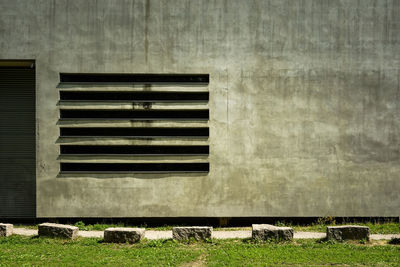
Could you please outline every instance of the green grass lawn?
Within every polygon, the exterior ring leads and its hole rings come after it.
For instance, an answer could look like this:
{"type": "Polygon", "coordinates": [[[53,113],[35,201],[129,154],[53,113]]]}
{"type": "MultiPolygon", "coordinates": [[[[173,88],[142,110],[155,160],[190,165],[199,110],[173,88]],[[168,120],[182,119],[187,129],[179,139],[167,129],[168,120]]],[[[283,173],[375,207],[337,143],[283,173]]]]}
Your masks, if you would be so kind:
{"type": "Polygon", "coordinates": [[[15,236],[0,239],[0,266],[29,266],[33,265],[58,266],[97,266],[101,265],[114,266],[214,266],[272,266],[281,265],[310,266],[333,265],[357,266],[361,265],[370,266],[398,266],[400,262],[400,245],[387,245],[387,241],[376,241],[368,244],[348,243],[335,243],[321,242],[317,240],[297,240],[291,243],[261,243],[248,240],[214,240],[210,242],[197,242],[181,243],[171,240],[159,240],[153,241],[145,240],[138,244],[131,245],[127,244],[111,244],[103,243],[101,239],[89,238],[83,238],[72,241],[57,239],[15,236]]]}

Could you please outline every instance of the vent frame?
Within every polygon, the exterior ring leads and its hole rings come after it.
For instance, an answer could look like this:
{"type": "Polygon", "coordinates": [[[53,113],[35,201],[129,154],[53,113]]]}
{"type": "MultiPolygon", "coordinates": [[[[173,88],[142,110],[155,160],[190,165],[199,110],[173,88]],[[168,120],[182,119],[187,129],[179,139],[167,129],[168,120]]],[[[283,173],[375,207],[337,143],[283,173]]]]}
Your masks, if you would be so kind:
{"type": "Polygon", "coordinates": [[[59,125],[60,137],[59,155],[60,165],[60,174],[75,174],[124,173],[128,174],[139,173],[210,173],[210,163],[204,160],[204,156],[209,157],[209,129],[208,122],[210,118],[208,105],[209,99],[209,90],[198,90],[190,91],[190,86],[204,86],[208,87],[209,75],[177,74],[110,74],[60,73],[59,96],[59,122],[66,121],[72,121],[75,126],[59,125]],[[169,122],[187,122],[194,123],[201,122],[202,127],[152,127],[152,121],[164,121],[167,126],[169,122]],[[114,145],[112,140],[130,138],[147,140],[144,144],[124,145],[125,144],[114,145]],[[146,160],[139,163],[134,160],[122,163],[115,161],[115,156],[130,156],[139,157],[143,156],[146,160]],[[123,88],[119,91],[119,86],[129,83],[144,84],[143,90],[123,88]],[[132,122],[130,127],[110,126],[110,121],[119,121],[132,122]],[[162,90],[164,83],[168,86],[185,86],[185,91],[162,90]],[[173,103],[173,107],[166,109],[162,106],[152,110],[151,106],[156,103],[173,103]],[[87,103],[99,103],[103,106],[113,105],[105,109],[94,107],[82,108],[87,103]],[[98,126],[80,126],[80,121],[91,121],[98,126]],[[116,103],[132,103],[132,109],[119,107],[116,103]],[[99,156],[106,159],[106,163],[93,162],[90,157],[94,159],[99,156]],[[197,104],[202,103],[206,104],[191,110],[187,103],[197,104]],[[182,162],[168,161],[170,156],[183,158],[182,162]],[[161,145],[153,145],[151,140],[164,140],[161,145]],[[70,157],[81,158],[78,162],[71,162],[66,158],[70,157]],[[63,84],[73,84],[67,90],[63,89],[63,84]],[[166,157],[167,163],[160,162],[159,157],[166,157]],[[76,144],[83,140],[88,140],[89,144],[76,144]],[[151,89],[152,84],[158,85],[155,91],[151,89]],[[178,144],[183,137],[185,145],[178,144]],[[144,105],[139,109],[135,109],[135,105],[144,105]],[[159,152],[156,152],[156,148],[165,148],[159,152]],[[100,134],[95,134],[97,130],[104,131],[100,134]],[[169,145],[168,140],[176,140],[169,145]],[[150,152],[142,152],[147,147],[150,152]],[[136,126],[135,120],[142,126],[136,126]],[[187,156],[196,158],[183,159],[187,156]],[[192,139],[197,141],[191,145],[192,139]],[[92,83],[94,90],[90,90],[92,83]],[[103,90],[108,86],[110,90],[103,90]],[[68,102],[68,106],[62,106],[68,102]],[[102,126],[102,120],[106,125],[102,126]],[[89,132],[84,134],[85,129],[89,132]],[[202,157],[197,160],[197,156],[202,157]]]}

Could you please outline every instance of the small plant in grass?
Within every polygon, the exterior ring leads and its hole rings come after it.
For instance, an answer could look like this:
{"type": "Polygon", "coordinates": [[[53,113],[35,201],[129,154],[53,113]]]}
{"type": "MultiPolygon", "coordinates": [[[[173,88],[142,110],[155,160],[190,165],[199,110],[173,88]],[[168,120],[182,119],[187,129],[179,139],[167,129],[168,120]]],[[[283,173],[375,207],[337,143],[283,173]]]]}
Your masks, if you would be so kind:
{"type": "Polygon", "coordinates": [[[122,223],[114,224],[86,224],[80,220],[73,225],[79,228],[79,230],[88,231],[103,231],[108,228],[113,227],[124,227],[126,226],[122,223]]]}
{"type": "Polygon", "coordinates": [[[243,239],[244,244],[245,243],[262,244],[279,244],[292,243],[292,240],[280,239],[282,238],[277,239],[269,238],[265,240],[258,238],[250,239],[250,238],[248,239],[243,239]]]}
{"type": "Polygon", "coordinates": [[[74,226],[79,228],[79,230],[86,230],[85,227],[85,226],[84,222],[80,221],[79,221],[75,223],[74,226]]]}
{"type": "Polygon", "coordinates": [[[325,216],[327,217],[321,217],[317,219],[317,224],[324,225],[335,225],[336,223],[335,217],[329,216],[325,216]]]}
{"type": "Polygon", "coordinates": [[[179,240],[175,240],[175,241],[180,243],[182,244],[186,244],[191,245],[189,244],[204,243],[213,243],[212,239],[208,238],[207,238],[204,240],[198,240],[192,237],[188,238],[190,239],[179,240]]]}
{"type": "Polygon", "coordinates": [[[206,238],[205,241],[207,243],[213,243],[213,240],[210,238],[206,238]]]}
{"type": "Polygon", "coordinates": [[[331,245],[339,243],[338,241],[334,239],[322,238],[323,239],[319,239],[315,242],[322,244],[329,244],[331,245]]]}
{"type": "Polygon", "coordinates": [[[281,227],[285,227],[286,225],[284,222],[278,221],[275,223],[275,226],[281,227]]]}
{"type": "Polygon", "coordinates": [[[156,239],[158,240],[153,240],[149,241],[146,245],[148,247],[159,247],[163,246],[163,245],[165,242],[165,240],[161,239],[156,239]]]}
{"type": "Polygon", "coordinates": [[[260,240],[259,239],[245,238],[240,240],[242,241],[242,242],[246,244],[253,243],[260,243],[260,240]]]}

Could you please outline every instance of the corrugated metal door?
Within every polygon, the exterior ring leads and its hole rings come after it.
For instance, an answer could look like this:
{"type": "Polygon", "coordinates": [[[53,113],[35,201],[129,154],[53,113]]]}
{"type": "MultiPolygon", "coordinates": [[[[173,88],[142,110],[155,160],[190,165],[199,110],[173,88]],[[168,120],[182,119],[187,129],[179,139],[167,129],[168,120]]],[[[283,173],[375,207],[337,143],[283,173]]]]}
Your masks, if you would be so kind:
{"type": "Polygon", "coordinates": [[[9,67],[0,65],[0,218],[32,218],[36,216],[36,186],[35,128],[35,69],[32,67],[9,67]]]}

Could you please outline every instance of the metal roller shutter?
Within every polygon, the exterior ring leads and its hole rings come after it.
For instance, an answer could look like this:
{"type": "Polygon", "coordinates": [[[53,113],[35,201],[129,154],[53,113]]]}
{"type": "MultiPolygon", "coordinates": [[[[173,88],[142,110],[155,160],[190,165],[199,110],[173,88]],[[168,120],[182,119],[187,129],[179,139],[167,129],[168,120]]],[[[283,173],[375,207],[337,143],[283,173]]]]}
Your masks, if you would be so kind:
{"type": "Polygon", "coordinates": [[[0,218],[34,218],[36,215],[36,188],[35,125],[35,69],[31,67],[8,67],[0,65],[0,218]]]}

